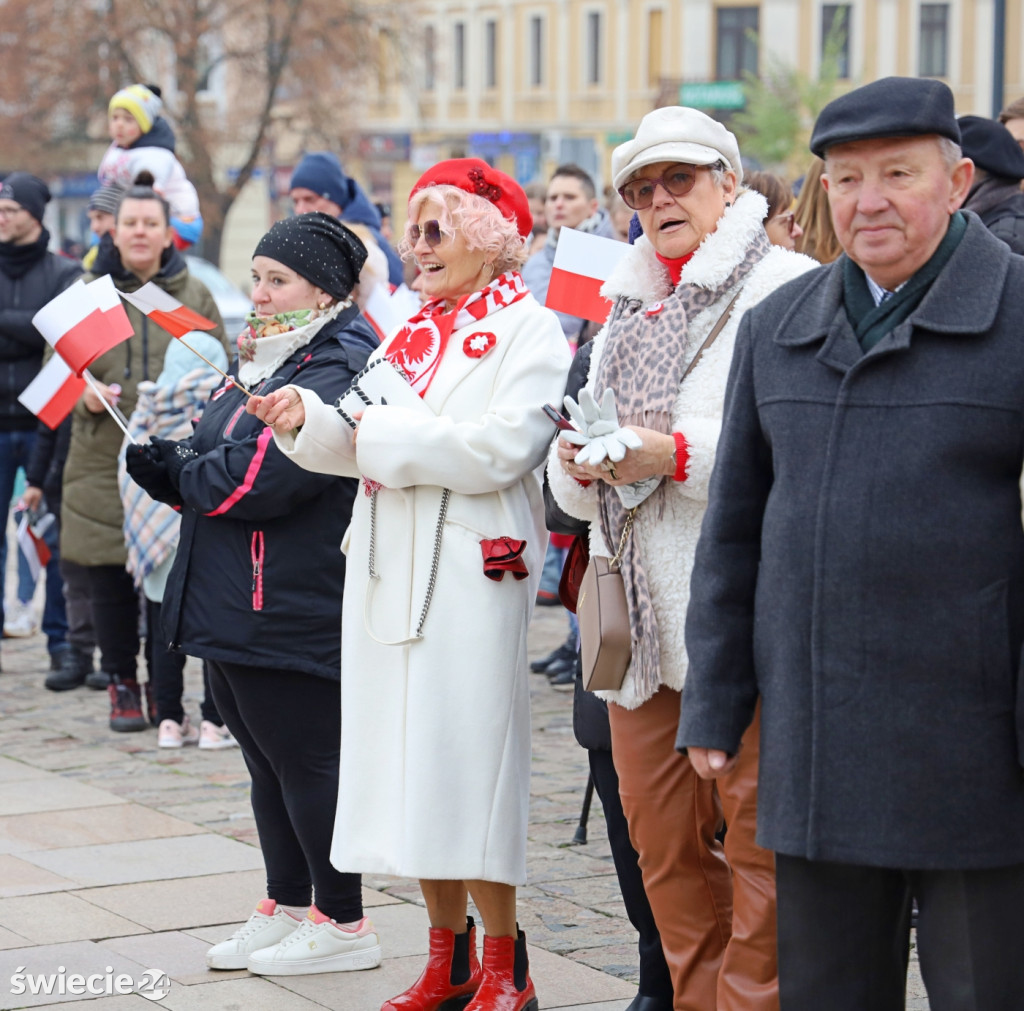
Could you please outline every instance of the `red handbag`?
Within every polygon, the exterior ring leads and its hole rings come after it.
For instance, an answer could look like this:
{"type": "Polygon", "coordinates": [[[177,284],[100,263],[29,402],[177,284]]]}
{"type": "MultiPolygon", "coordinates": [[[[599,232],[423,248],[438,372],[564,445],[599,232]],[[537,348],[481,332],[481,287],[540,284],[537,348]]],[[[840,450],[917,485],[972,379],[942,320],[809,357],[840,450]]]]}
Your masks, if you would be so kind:
{"type": "Polygon", "coordinates": [[[558,591],[559,599],[565,608],[574,613],[576,612],[580,587],[590,559],[587,536],[576,535],[570,547],[562,571],[558,591]]]}

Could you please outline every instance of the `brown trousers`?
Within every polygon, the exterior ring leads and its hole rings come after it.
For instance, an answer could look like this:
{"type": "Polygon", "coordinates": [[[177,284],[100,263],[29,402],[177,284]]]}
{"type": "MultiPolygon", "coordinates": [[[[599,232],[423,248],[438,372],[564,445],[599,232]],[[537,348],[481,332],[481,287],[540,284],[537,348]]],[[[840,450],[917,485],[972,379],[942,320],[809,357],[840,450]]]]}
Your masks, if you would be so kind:
{"type": "Polygon", "coordinates": [[[755,845],[756,801],[760,708],[746,733],[736,768],[714,782],[699,779],[687,758],[674,749],[681,693],[663,687],[654,697],[633,711],[614,704],[609,706],[614,761],[620,783],[620,795],[673,982],[675,1011],[779,1011],[774,854],[755,845]],[[724,846],[714,838],[724,816],[727,827],[724,846]]]}

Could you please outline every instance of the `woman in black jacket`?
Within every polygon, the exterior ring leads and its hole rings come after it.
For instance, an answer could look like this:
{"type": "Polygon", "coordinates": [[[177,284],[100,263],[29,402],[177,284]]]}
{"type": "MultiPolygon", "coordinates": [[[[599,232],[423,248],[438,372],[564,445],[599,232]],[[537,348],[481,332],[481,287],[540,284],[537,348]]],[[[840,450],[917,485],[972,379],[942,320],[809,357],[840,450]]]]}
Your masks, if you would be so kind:
{"type": "MultiPolygon", "coordinates": [[[[340,731],[340,625],[345,563],[338,546],[349,521],[356,481],[303,471],[278,451],[269,428],[245,411],[247,396],[240,386],[227,382],[214,393],[190,439],[179,442],[159,440],[127,451],[129,474],[155,498],[182,505],[180,542],[163,601],[164,630],[172,648],[207,660],[216,707],[240,745],[252,778],[252,803],[267,871],[267,895],[244,926],[208,952],[209,967],[285,975],[374,967],[381,959],[377,935],[362,910],[360,876],[339,873],[328,863],[337,796],[340,731]]],[[[328,214],[309,213],[275,224],[258,244],[253,259],[253,314],[239,339],[238,382],[261,395],[287,384],[304,385],[329,403],[340,397],[378,343],[350,296],[367,253],[357,237],[328,214]]]]}

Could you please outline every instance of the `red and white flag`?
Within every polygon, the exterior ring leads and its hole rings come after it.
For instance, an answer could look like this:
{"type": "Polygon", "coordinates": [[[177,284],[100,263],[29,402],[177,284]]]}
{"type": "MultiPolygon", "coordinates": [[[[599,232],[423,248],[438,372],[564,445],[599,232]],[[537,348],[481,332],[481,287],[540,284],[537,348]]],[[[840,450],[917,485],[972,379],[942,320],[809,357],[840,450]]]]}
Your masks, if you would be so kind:
{"type": "Polygon", "coordinates": [[[133,329],[108,275],[86,285],[80,279],[45,305],[34,315],[32,322],[36,328],[79,377],[94,360],[133,335],[133,329]]]}
{"type": "Polygon", "coordinates": [[[606,320],[613,303],[600,295],[600,288],[631,247],[626,243],[562,227],[560,231],[545,303],[548,308],[577,317],[600,323],[606,320]]]}
{"type": "MultiPolygon", "coordinates": [[[[33,582],[37,582],[43,570],[53,556],[42,538],[43,529],[35,528],[28,523],[28,514],[24,513],[18,525],[16,533],[18,544],[28,564],[33,582]]],[[[53,520],[52,515],[47,514],[51,524],[53,520]]]]}
{"type": "Polygon", "coordinates": [[[373,288],[363,311],[363,316],[375,330],[381,340],[385,339],[420,310],[421,304],[418,295],[403,284],[392,293],[382,284],[378,284],[373,288]]]}
{"type": "Polygon", "coordinates": [[[156,324],[178,339],[193,330],[213,330],[217,324],[186,306],[152,282],[149,282],[134,292],[120,291],[121,297],[136,307],[156,324]]]}
{"type": "Polygon", "coordinates": [[[70,412],[86,386],[86,380],[76,375],[61,357],[56,353],[16,399],[51,429],[56,429],[70,412]]]}

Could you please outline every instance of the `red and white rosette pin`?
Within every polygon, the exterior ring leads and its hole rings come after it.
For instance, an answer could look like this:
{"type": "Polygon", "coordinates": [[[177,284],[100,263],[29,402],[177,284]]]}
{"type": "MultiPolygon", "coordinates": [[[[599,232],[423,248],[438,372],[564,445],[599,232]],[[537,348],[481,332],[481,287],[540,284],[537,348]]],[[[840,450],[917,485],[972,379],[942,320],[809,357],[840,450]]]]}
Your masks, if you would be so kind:
{"type": "Polygon", "coordinates": [[[645,308],[645,315],[650,318],[660,314],[664,308],[664,304],[661,302],[655,302],[647,305],[645,308]]]}
{"type": "Polygon", "coordinates": [[[464,353],[469,357],[474,358],[480,358],[493,348],[496,342],[496,337],[494,333],[490,332],[477,332],[468,336],[465,340],[463,346],[464,353]]]}

